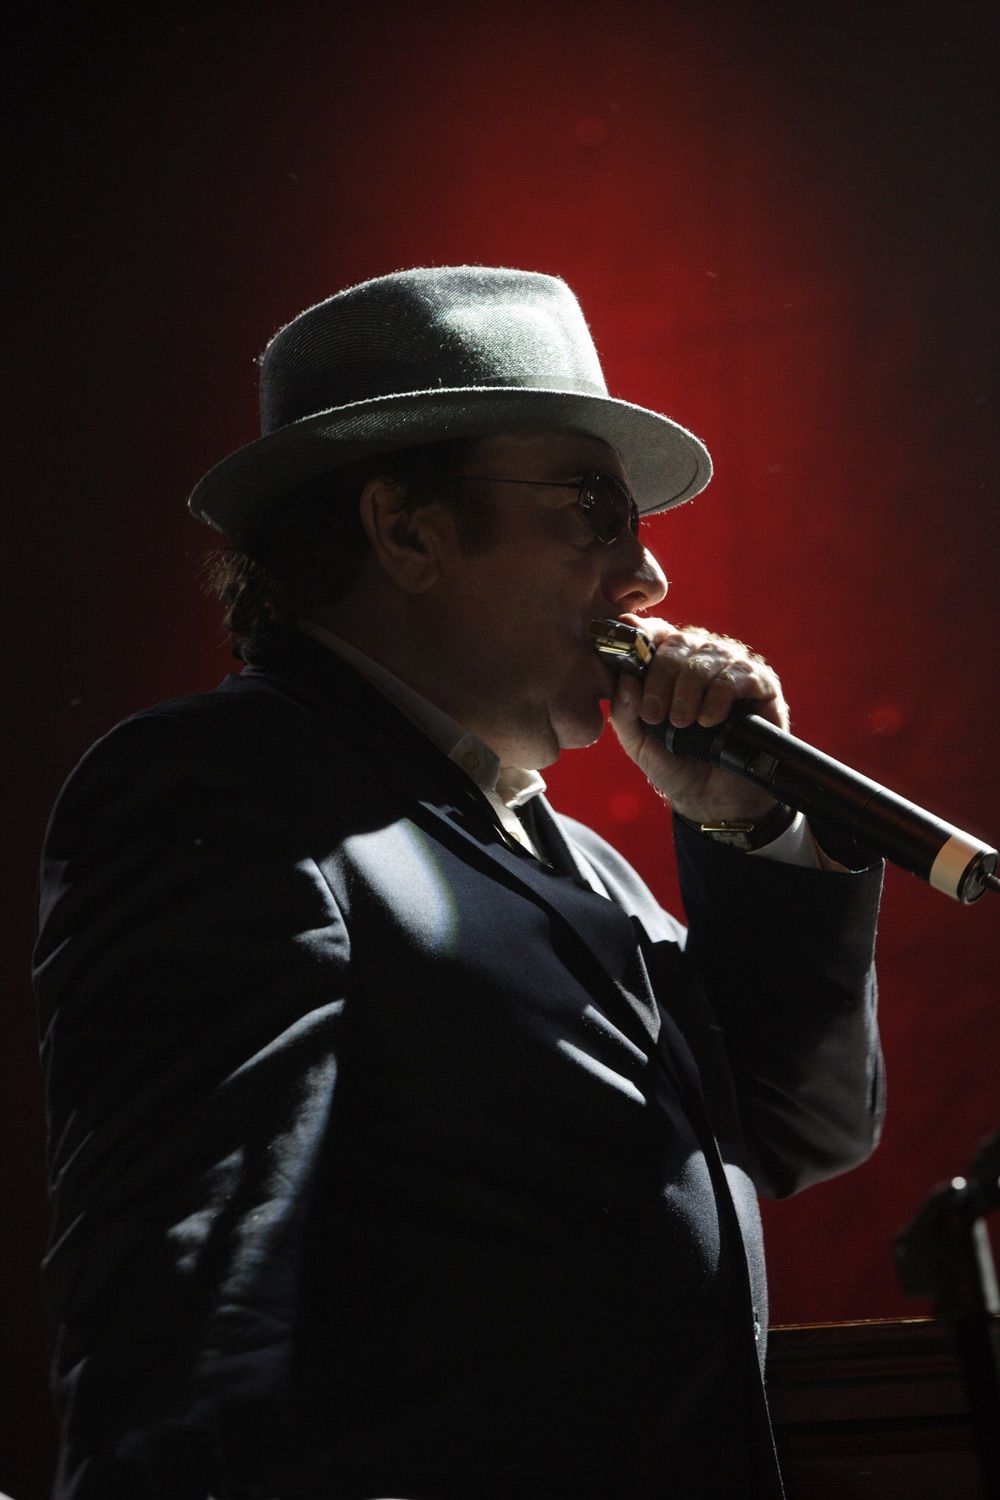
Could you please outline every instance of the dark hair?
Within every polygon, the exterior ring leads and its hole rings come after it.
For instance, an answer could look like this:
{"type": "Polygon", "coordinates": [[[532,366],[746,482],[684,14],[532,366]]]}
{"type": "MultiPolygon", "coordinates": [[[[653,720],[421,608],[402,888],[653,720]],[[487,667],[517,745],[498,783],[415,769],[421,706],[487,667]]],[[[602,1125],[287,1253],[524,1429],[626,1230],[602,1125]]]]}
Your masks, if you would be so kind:
{"type": "Polygon", "coordinates": [[[411,511],[436,500],[455,508],[461,544],[469,550],[480,550],[489,542],[491,514],[484,496],[463,493],[459,476],[470,442],[466,439],[437,442],[378,455],[325,474],[295,489],[259,530],[225,538],[224,544],[206,558],[207,587],[226,605],[224,624],[237,641],[249,638],[270,622],[285,622],[339,600],[347,592],[369,547],[359,518],[358,503],[364,485],[377,476],[395,480],[403,489],[402,508],[411,511]]]}

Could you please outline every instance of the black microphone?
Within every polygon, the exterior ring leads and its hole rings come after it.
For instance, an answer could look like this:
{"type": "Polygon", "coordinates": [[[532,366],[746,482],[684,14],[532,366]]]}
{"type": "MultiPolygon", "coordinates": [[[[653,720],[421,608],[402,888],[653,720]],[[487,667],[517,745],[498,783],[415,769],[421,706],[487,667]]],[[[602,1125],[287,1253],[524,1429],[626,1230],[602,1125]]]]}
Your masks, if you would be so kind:
{"type": "MultiPolygon", "coordinates": [[[[678,729],[668,722],[645,728],[677,756],[707,762],[746,781],[826,827],[861,844],[966,905],[976,900],[989,888],[1000,889],[996,876],[997,850],[862,775],[738,704],[726,720],[712,729],[696,725],[678,729]]],[[[597,650],[619,669],[641,677],[652,659],[653,647],[643,633],[617,621],[599,621],[590,628],[597,650]]]]}

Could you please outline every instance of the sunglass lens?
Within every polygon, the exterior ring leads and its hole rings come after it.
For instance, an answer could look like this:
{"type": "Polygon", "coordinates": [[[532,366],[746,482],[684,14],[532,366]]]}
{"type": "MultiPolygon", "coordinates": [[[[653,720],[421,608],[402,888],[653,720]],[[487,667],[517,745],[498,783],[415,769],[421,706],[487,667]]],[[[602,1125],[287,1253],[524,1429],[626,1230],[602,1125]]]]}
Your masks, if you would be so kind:
{"type": "Polygon", "coordinates": [[[595,536],[605,545],[613,543],[627,527],[637,536],[639,528],[639,514],[633,498],[625,486],[612,475],[595,471],[587,476],[581,491],[580,504],[585,511],[595,536]]]}

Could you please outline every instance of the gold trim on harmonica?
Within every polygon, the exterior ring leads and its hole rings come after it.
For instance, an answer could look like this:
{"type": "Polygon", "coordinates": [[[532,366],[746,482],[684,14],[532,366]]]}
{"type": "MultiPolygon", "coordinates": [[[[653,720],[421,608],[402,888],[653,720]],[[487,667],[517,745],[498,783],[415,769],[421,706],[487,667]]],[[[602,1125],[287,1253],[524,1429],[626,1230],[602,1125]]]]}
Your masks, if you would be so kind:
{"type": "Polygon", "coordinates": [[[653,659],[654,649],[650,640],[641,630],[616,620],[605,619],[592,622],[589,629],[596,651],[610,661],[616,670],[642,677],[653,659]]]}

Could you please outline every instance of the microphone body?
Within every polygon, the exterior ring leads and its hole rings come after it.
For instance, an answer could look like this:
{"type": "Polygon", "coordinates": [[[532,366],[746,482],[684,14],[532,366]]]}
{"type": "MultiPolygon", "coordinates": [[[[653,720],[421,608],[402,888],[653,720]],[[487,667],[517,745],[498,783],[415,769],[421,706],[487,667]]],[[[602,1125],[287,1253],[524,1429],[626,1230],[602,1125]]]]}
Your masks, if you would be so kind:
{"type": "Polygon", "coordinates": [[[705,761],[761,788],[773,797],[842,835],[855,840],[961,902],[970,904],[983,894],[999,860],[995,849],[816,749],[754,713],[735,713],[720,725],[709,730],[696,725],[681,729],[666,723],[647,729],[675,755],[705,761]]]}
{"type": "MultiPolygon", "coordinates": [[[[781,802],[864,846],[966,905],[978,899],[988,887],[996,887],[997,850],[857,772],[738,704],[727,720],[711,729],[696,725],[678,729],[668,722],[646,728],[675,755],[706,762],[757,786],[781,802]]],[[[603,620],[590,626],[597,650],[618,670],[642,677],[655,654],[650,641],[643,633],[619,621],[603,620]]]]}

